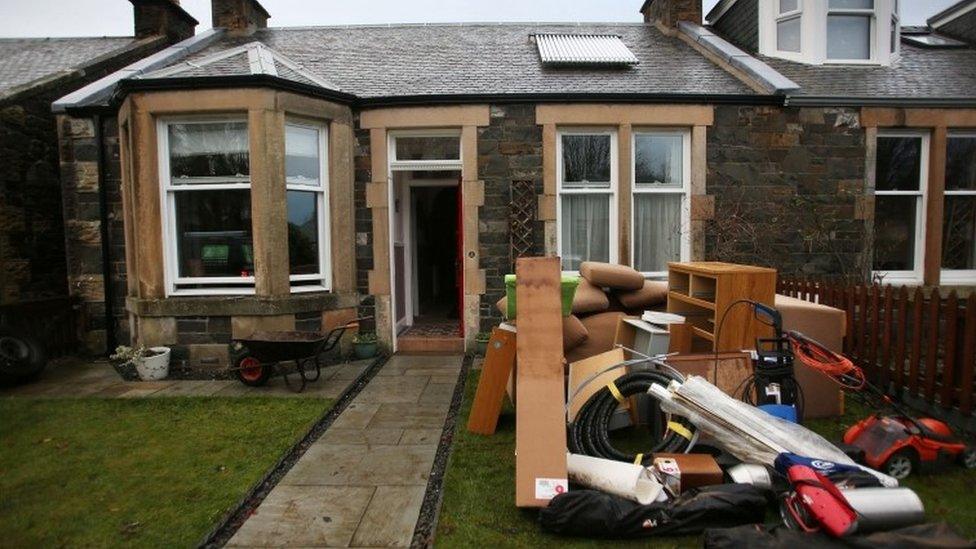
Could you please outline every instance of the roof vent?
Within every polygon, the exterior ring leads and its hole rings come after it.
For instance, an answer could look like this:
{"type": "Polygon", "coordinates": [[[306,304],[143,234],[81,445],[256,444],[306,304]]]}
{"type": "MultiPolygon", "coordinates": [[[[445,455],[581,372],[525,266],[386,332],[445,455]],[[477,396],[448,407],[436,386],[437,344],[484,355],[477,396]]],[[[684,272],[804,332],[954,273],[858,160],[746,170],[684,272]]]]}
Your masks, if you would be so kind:
{"type": "Polygon", "coordinates": [[[548,66],[572,67],[577,66],[630,66],[638,63],[636,56],[632,53],[617,35],[577,34],[537,34],[535,38],[542,63],[548,66]]]}

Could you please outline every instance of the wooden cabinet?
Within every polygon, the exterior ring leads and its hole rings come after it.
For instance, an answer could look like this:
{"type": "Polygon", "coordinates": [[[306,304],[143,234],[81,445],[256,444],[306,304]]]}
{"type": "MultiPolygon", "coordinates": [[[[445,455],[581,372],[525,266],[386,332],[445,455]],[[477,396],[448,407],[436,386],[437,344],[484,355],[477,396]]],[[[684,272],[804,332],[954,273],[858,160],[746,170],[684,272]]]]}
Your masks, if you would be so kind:
{"type": "Polygon", "coordinates": [[[777,270],[766,268],[718,262],[689,262],[685,263],[669,263],[669,275],[668,312],[682,315],[692,327],[692,351],[735,351],[755,348],[755,338],[760,337],[772,337],[772,329],[756,318],[752,308],[747,304],[737,302],[741,300],[749,300],[773,306],[774,301],[777,270]]]}

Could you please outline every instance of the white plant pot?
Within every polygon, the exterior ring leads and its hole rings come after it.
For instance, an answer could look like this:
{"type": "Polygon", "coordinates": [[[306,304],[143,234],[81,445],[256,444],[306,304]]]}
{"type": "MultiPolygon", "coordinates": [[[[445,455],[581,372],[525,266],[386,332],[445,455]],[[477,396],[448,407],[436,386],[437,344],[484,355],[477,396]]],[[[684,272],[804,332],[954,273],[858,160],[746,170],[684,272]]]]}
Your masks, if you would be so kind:
{"type": "Polygon", "coordinates": [[[165,379],[168,375],[171,349],[167,347],[152,347],[149,349],[160,354],[149,357],[145,357],[139,358],[134,361],[137,372],[141,380],[146,381],[151,381],[165,379]]]}

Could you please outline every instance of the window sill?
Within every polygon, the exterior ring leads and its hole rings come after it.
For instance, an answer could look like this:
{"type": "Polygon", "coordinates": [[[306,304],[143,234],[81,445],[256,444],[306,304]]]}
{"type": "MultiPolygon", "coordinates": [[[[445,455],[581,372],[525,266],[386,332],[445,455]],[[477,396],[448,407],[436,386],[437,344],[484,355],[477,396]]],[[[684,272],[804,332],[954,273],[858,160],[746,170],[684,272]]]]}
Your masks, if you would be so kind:
{"type": "Polygon", "coordinates": [[[138,316],[159,317],[202,316],[259,316],[302,313],[320,310],[330,310],[352,308],[359,305],[362,296],[355,292],[342,292],[309,291],[300,293],[274,297],[250,295],[198,296],[175,296],[159,299],[142,299],[131,297],[126,298],[126,307],[127,311],[138,316]]]}

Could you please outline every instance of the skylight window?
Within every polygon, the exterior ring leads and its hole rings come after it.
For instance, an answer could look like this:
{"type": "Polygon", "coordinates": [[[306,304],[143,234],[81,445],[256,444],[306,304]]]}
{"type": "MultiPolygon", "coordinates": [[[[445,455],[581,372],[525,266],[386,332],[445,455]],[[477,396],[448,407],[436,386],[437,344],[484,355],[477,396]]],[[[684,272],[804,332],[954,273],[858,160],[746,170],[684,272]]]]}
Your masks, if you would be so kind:
{"type": "Polygon", "coordinates": [[[906,35],[902,34],[902,40],[917,46],[932,48],[957,48],[966,47],[965,43],[946,37],[934,35],[906,35]]]}
{"type": "Polygon", "coordinates": [[[617,35],[573,34],[538,34],[535,38],[542,63],[549,66],[629,66],[639,63],[636,57],[617,35]]]}

